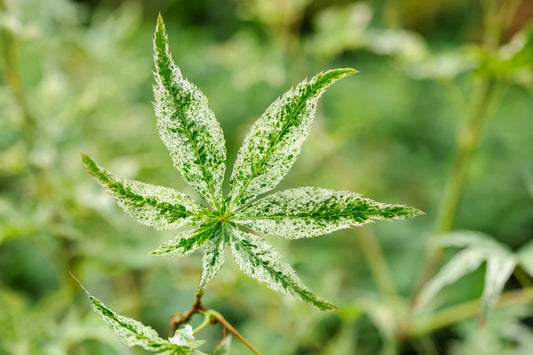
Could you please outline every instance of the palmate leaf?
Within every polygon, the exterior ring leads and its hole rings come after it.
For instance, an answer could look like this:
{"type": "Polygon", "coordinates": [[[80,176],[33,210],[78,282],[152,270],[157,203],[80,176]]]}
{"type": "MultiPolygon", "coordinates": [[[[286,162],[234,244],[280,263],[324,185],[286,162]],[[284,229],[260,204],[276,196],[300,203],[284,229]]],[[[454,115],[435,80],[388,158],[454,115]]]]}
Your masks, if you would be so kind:
{"type": "Polygon", "coordinates": [[[128,346],[140,346],[145,349],[160,354],[177,354],[175,355],[187,354],[200,355],[205,353],[194,349],[203,343],[202,341],[196,341],[192,335],[192,329],[190,325],[187,325],[183,328],[177,330],[178,336],[168,340],[162,339],[154,329],[135,320],[116,313],[109,308],[103,303],[92,295],[80,284],[80,285],[86,293],[93,309],[111,328],[116,335],[128,346]],[[176,339],[182,340],[179,343],[176,339]]]}
{"type": "Polygon", "coordinates": [[[89,156],[82,154],[82,159],[89,172],[107,191],[124,210],[137,221],[142,224],[165,230],[176,229],[184,225],[193,225],[198,223],[201,219],[201,215],[206,213],[206,209],[195,202],[188,196],[170,188],[148,184],[132,180],[124,179],[113,174],[102,168],[93,160],[89,156]]]}
{"type": "Polygon", "coordinates": [[[303,143],[308,136],[316,109],[318,100],[328,86],[345,76],[356,73],[354,69],[348,68],[346,69],[335,69],[320,73],[309,80],[304,81],[286,93],[269,106],[265,112],[255,123],[247,135],[240,149],[234,165],[230,183],[231,191],[229,196],[230,208],[234,206],[241,206],[251,199],[274,188],[283,178],[291,168],[300,152],[303,143]]]}
{"type": "Polygon", "coordinates": [[[160,137],[168,150],[176,168],[187,182],[215,209],[220,210],[222,198],[222,183],[225,171],[226,153],[224,136],[221,128],[213,113],[208,107],[207,98],[195,85],[184,79],[178,67],[174,64],[169,49],[167,36],[161,15],[159,15],[154,40],[154,58],[156,69],[154,73],[156,84],[154,88],[154,105],[160,137]]]}
{"type": "Polygon", "coordinates": [[[275,193],[252,203],[236,213],[234,221],[265,234],[275,235],[290,239],[308,238],[325,234],[338,230],[361,225],[376,220],[383,220],[402,219],[408,217],[412,217],[422,214],[419,210],[401,205],[391,205],[379,203],[355,193],[343,191],[337,191],[315,187],[302,187],[275,193]]]}
{"type": "Polygon", "coordinates": [[[173,229],[188,225],[190,229],[182,230],[172,239],[162,244],[150,254],[157,255],[187,255],[203,246],[204,251],[202,276],[198,286],[198,291],[203,291],[209,281],[223,266],[225,255],[225,245],[229,242],[235,260],[245,274],[267,284],[272,289],[292,295],[323,310],[334,310],[335,306],[315,296],[296,275],[293,269],[274,249],[258,236],[242,231],[238,225],[260,232],[294,239],[321,235],[340,229],[364,224],[374,220],[391,220],[415,216],[422,213],[416,209],[403,206],[378,203],[354,193],[307,187],[283,191],[253,202],[255,198],[273,189],[292,167],[310,130],[319,98],[330,85],[343,77],[357,72],[353,69],[335,69],[320,73],[290,90],[272,104],[252,127],[238,153],[230,180],[230,192],[226,199],[222,193],[226,156],[223,132],[212,111],[208,108],[207,99],[198,88],[184,78],[171,57],[163,20],[159,15],[153,42],[155,66],[154,104],[159,134],[169,152],[175,166],[182,176],[206,201],[209,207],[203,207],[188,197],[172,189],[119,178],[100,167],[86,155],[82,157],[89,170],[127,212],[142,223],[162,229],[173,229]]]}
{"type": "Polygon", "coordinates": [[[487,264],[483,292],[481,299],[481,309],[480,316],[485,317],[489,309],[493,307],[502,291],[505,284],[511,275],[518,261],[517,257],[504,245],[500,244],[489,236],[481,232],[463,231],[458,231],[439,236],[435,243],[439,245],[458,247],[464,247],[465,249],[456,254],[447,264],[443,266],[436,276],[427,283],[422,290],[417,301],[417,307],[421,308],[427,305],[442,288],[454,282],[463,276],[475,270],[484,262],[487,264]]]}
{"type": "Polygon", "coordinates": [[[230,243],[233,256],[239,267],[246,275],[259,281],[264,282],[273,290],[291,295],[322,310],[337,310],[334,305],[316,296],[304,285],[290,265],[290,264],[267,243],[261,238],[249,233],[244,232],[235,227],[230,227],[230,243]]]}

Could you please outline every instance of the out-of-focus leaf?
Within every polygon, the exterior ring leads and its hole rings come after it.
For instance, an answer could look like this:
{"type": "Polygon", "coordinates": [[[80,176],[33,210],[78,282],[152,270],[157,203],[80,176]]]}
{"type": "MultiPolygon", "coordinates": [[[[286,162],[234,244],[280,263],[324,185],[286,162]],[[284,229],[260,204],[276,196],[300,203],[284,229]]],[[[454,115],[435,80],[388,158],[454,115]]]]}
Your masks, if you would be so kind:
{"type": "Polygon", "coordinates": [[[478,268],[485,260],[487,264],[484,287],[481,302],[481,315],[485,316],[490,308],[493,307],[498,298],[501,293],[506,282],[512,273],[517,263],[517,259],[513,253],[505,246],[499,243],[484,233],[467,231],[459,231],[440,236],[436,239],[436,243],[441,245],[466,248],[457,254],[445,265],[441,269],[423,288],[417,300],[417,306],[421,308],[427,305],[433,298],[443,287],[452,283],[463,276],[478,268]]]}
{"type": "Polygon", "coordinates": [[[224,338],[218,345],[216,350],[214,354],[219,355],[230,355],[231,344],[232,340],[232,336],[233,335],[229,334],[224,337],[224,338]]]}
{"type": "Polygon", "coordinates": [[[532,277],[533,277],[533,240],[532,240],[521,248],[522,249],[519,249],[517,253],[517,257],[522,268],[532,277]]]}

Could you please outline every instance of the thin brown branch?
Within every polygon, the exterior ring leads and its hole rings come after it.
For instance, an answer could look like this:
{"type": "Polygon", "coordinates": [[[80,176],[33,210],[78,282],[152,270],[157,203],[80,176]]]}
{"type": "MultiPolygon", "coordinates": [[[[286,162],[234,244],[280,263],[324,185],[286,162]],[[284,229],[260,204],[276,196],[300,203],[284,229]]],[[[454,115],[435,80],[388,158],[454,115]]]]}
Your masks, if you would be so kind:
{"type": "Polygon", "coordinates": [[[256,355],[260,355],[259,351],[252,345],[217,311],[210,309],[203,305],[201,299],[203,295],[203,291],[198,290],[195,294],[194,298],[194,302],[190,310],[183,314],[177,313],[171,316],[169,321],[170,333],[170,337],[174,336],[176,331],[180,325],[188,323],[194,314],[201,314],[209,318],[210,323],[213,325],[217,323],[221,324],[224,329],[224,337],[226,330],[232,333],[237,338],[256,355]]]}
{"type": "Polygon", "coordinates": [[[217,313],[214,313],[215,320],[219,323],[226,329],[230,332],[237,338],[256,355],[260,355],[259,351],[252,345],[233,327],[220,313],[216,312],[217,313]]]}

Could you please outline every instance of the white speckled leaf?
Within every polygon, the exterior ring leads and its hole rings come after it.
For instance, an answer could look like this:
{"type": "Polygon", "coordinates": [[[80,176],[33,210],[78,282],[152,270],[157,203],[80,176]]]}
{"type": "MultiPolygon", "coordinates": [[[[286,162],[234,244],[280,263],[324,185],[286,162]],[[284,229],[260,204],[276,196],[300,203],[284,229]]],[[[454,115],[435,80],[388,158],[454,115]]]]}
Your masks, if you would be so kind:
{"type": "Polygon", "coordinates": [[[345,76],[356,73],[355,69],[335,69],[320,73],[311,79],[303,81],[297,87],[290,90],[269,106],[265,112],[254,124],[245,139],[236,159],[230,181],[230,205],[241,206],[251,199],[274,188],[283,178],[291,168],[300,152],[302,144],[308,136],[316,109],[318,100],[327,87],[337,80],[345,76]]]}
{"type": "Polygon", "coordinates": [[[195,229],[187,230],[181,232],[175,237],[162,244],[155,250],[150,253],[152,255],[175,256],[173,255],[189,255],[204,244],[208,240],[219,234],[219,227],[216,222],[208,221],[195,229]]]}
{"type": "Polygon", "coordinates": [[[160,229],[169,230],[178,228],[184,225],[194,225],[199,223],[203,219],[202,215],[206,213],[206,209],[195,202],[186,195],[170,188],[148,184],[133,180],[124,179],[113,174],[99,166],[96,162],[86,155],[82,155],[82,159],[90,173],[107,191],[115,200],[120,207],[124,209],[127,213],[140,223],[160,229]]]}
{"type": "Polygon", "coordinates": [[[303,187],[275,193],[252,203],[235,214],[234,221],[260,232],[292,239],[313,237],[329,233],[333,231],[360,225],[376,220],[391,220],[417,216],[421,214],[419,210],[401,205],[394,205],[379,203],[355,193],[343,191],[338,191],[315,187],[303,187]]]}
{"type": "Polygon", "coordinates": [[[205,96],[195,85],[184,79],[178,67],[174,64],[169,49],[168,42],[163,21],[159,15],[154,40],[154,58],[156,69],[154,73],[156,84],[154,88],[154,106],[157,119],[157,125],[160,136],[168,150],[176,168],[187,182],[214,208],[219,209],[222,198],[222,183],[224,178],[226,157],[225,142],[222,130],[212,111],[208,107],[208,102],[205,96]]]}
{"type": "MultiPolygon", "coordinates": [[[[115,334],[128,346],[140,346],[147,350],[161,354],[192,354],[199,355],[204,353],[193,349],[201,344],[193,339],[186,343],[176,344],[161,338],[153,328],[146,326],[140,322],[116,313],[104,305],[103,303],[93,296],[82,286],[83,289],[87,294],[93,309],[103,320],[107,322],[115,334]]],[[[186,329],[180,329],[181,332],[186,332],[186,329]]]]}
{"type": "Polygon", "coordinates": [[[314,295],[303,283],[292,268],[274,248],[261,238],[249,233],[244,232],[235,227],[231,227],[229,236],[232,253],[240,269],[248,276],[266,284],[275,291],[289,294],[322,310],[337,310],[334,305],[314,295]]]}
{"type": "Polygon", "coordinates": [[[209,239],[204,245],[204,255],[202,261],[202,275],[198,287],[199,290],[204,290],[208,283],[216,274],[221,268],[225,260],[225,232],[226,226],[221,226],[218,235],[209,239]]]}

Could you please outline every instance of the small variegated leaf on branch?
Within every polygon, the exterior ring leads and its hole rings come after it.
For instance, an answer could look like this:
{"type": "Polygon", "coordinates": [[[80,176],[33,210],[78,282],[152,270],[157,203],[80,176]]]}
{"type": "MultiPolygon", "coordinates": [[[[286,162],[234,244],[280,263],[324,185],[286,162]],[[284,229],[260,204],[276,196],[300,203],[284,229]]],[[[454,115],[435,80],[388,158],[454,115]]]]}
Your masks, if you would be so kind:
{"type": "MultiPolygon", "coordinates": [[[[204,343],[203,341],[196,341],[192,335],[192,329],[189,325],[183,328],[177,330],[178,338],[183,341],[178,343],[172,339],[166,340],[160,337],[154,329],[134,319],[118,314],[109,308],[85,289],[81,284],[80,285],[87,295],[93,309],[111,328],[116,335],[128,346],[140,346],[146,350],[160,354],[186,354],[201,355],[206,353],[194,349],[204,343]]],[[[79,283],[79,281],[73,276],[75,280],[79,283]]]]}
{"type": "Polygon", "coordinates": [[[126,179],[116,176],[100,166],[88,156],[82,153],[82,159],[89,172],[107,191],[124,210],[137,221],[145,225],[154,227],[158,229],[169,230],[178,228],[185,225],[194,225],[199,223],[202,219],[207,210],[203,207],[194,201],[188,196],[173,189],[169,188],[126,179]]]}
{"type": "Polygon", "coordinates": [[[155,250],[150,253],[152,255],[162,255],[166,256],[183,255],[188,255],[206,243],[209,239],[213,238],[220,233],[220,225],[212,221],[208,221],[197,228],[180,232],[177,236],[169,240],[162,244],[155,250]]]}
{"type": "Polygon", "coordinates": [[[168,150],[176,168],[187,182],[214,208],[221,210],[222,192],[222,183],[225,172],[226,152],[224,136],[221,128],[213,112],[209,109],[207,98],[198,88],[183,77],[179,68],[175,65],[171,56],[164,24],[159,14],[154,40],[154,59],[156,69],[154,73],[156,84],[154,88],[154,107],[157,118],[157,125],[160,136],[168,150]]]}
{"type": "Polygon", "coordinates": [[[318,297],[309,290],[303,283],[289,264],[274,248],[261,238],[252,234],[242,231],[236,227],[232,226],[229,230],[230,236],[229,236],[232,253],[235,260],[241,270],[248,276],[261,282],[265,282],[267,286],[275,291],[285,293],[291,295],[324,311],[332,310],[336,310],[336,306],[318,297]]]}
{"type": "Polygon", "coordinates": [[[338,230],[362,225],[375,220],[391,220],[412,217],[422,214],[419,210],[401,205],[394,205],[379,203],[355,193],[343,191],[338,191],[315,187],[302,187],[278,192],[254,202],[235,213],[233,220],[259,232],[291,239],[308,238],[323,235],[338,230]]]}
{"type": "Polygon", "coordinates": [[[230,180],[231,191],[229,196],[230,206],[241,206],[251,199],[271,190],[281,181],[291,168],[300,152],[303,143],[308,137],[316,110],[318,100],[328,86],[340,79],[357,71],[350,68],[345,69],[336,69],[319,73],[310,80],[306,80],[286,93],[269,106],[265,112],[254,124],[244,140],[235,162],[230,180]]]}

